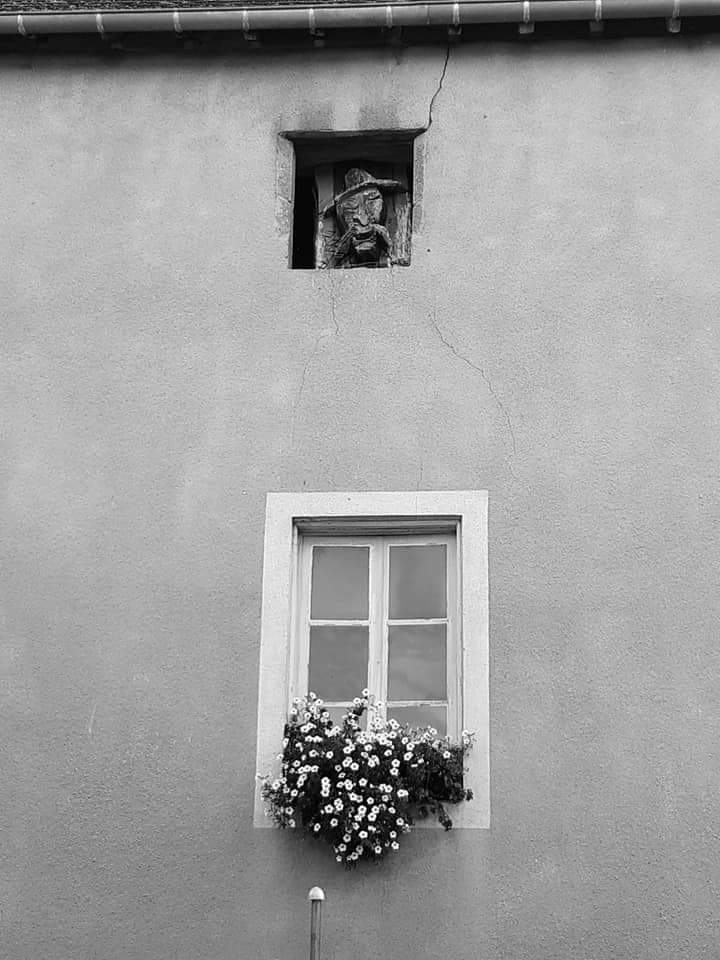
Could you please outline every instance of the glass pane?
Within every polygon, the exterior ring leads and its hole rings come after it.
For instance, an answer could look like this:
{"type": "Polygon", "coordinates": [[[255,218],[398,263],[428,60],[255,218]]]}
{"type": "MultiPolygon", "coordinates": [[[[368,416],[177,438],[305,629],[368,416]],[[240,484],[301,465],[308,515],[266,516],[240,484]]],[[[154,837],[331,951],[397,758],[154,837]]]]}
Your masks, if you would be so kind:
{"type": "Polygon", "coordinates": [[[443,706],[409,706],[405,707],[387,707],[388,719],[395,719],[403,726],[407,724],[414,728],[430,726],[436,729],[439,736],[444,737],[447,732],[447,708],[443,706]]]}
{"type": "Polygon", "coordinates": [[[368,591],[369,547],[341,546],[317,546],[313,548],[312,574],[311,619],[351,620],[368,618],[368,591]]]}
{"type": "Polygon", "coordinates": [[[447,696],[446,661],[446,624],[390,626],[388,634],[388,700],[445,700],[447,696]]]}
{"type": "Polygon", "coordinates": [[[418,546],[395,546],[390,548],[390,619],[411,619],[442,618],[446,616],[446,548],[445,544],[418,546]]]}
{"type": "Polygon", "coordinates": [[[347,706],[328,706],[326,707],[332,719],[333,723],[339,726],[342,726],[344,716],[350,708],[348,704],[347,706]]]}
{"type": "Polygon", "coordinates": [[[358,696],[368,683],[368,628],[363,626],[311,626],[308,689],[326,701],[349,701],[358,696]]]}

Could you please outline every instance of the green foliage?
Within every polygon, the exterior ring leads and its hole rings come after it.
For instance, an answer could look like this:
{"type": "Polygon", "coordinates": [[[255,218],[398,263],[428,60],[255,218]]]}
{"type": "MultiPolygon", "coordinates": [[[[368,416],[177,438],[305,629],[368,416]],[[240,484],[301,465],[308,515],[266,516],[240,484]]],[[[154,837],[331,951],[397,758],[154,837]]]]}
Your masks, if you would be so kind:
{"type": "Polygon", "coordinates": [[[464,759],[472,744],[472,736],[464,731],[459,744],[438,736],[434,728],[402,728],[395,720],[385,721],[379,714],[379,708],[364,690],[344,717],[341,725],[334,724],[322,701],[311,694],[295,701],[284,731],[281,775],[261,777],[262,795],[276,824],[281,828],[298,827],[331,845],[337,861],[353,867],[361,860],[380,861],[387,852],[398,850],[401,836],[410,831],[416,817],[435,815],[447,831],[453,826],[445,805],[472,799],[472,792],[463,787],[464,759]],[[364,712],[371,712],[367,730],[362,725],[364,712]]]}

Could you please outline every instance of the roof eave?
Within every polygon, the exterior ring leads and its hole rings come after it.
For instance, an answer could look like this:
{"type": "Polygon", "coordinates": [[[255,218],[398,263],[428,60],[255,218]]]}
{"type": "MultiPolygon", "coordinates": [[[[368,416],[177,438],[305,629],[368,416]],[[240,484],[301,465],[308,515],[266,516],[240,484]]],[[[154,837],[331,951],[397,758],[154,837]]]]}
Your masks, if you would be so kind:
{"type": "Polygon", "coordinates": [[[464,24],[530,23],[558,21],[591,21],[662,18],[676,23],[680,17],[720,17],[720,0],[461,0],[438,0],[434,2],[357,3],[188,9],[104,9],[51,12],[14,12],[0,14],[0,34],[41,35],[53,34],[162,32],[189,33],[201,31],[243,31],[301,30],[313,33],[326,30],[408,27],[460,27],[464,24]]]}

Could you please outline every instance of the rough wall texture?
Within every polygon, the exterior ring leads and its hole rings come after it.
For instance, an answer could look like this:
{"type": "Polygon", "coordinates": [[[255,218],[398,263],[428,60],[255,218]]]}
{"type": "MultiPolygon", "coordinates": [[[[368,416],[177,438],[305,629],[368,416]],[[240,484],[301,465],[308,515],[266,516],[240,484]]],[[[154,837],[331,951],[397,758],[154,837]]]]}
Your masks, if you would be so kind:
{"type": "Polygon", "coordinates": [[[720,244],[718,42],[674,39],[557,46],[460,46],[452,51],[427,138],[423,227],[409,269],[321,274],[288,270],[283,204],[275,199],[278,131],[424,126],[445,58],[442,48],[218,58],[7,58],[1,63],[3,397],[2,530],[2,906],[1,956],[16,960],[298,960],[306,955],[306,890],[316,882],[327,889],[325,958],[409,960],[697,960],[715,953],[718,933],[718,497],[718,251],[720,244]],[[489,831],[420,832],[387,867],[347,874],[299,838],[251,828],[264,496],[267,490],[417,488],[490,490],[492,827],[489,831]]]}

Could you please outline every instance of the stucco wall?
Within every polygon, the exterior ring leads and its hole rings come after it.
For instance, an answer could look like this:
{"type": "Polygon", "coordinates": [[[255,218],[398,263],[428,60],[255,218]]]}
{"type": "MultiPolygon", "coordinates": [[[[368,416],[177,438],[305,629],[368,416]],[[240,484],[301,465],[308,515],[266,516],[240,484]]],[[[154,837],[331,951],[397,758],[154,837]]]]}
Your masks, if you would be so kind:
{"type": "Polygon", "coordinates": [[[298,960],[306,955],[307,889],[317,882],[327,890],[325,958],[407,960],[697,960],[715,953],[718,933],[718,433],[719,41],[678,37],[643,41],[454,47],[427,139],[423,225],[408,269],[317,273],[288,270],[282,202],[275,200],[278,131],[425,126],[446,53],[440,48],[254,55],[6,56],[0,64],[2,392],[4,421],[2,544],[2,876],[0,954],[10,960],[298,960]],[[264,499],[267,490],[488,488],[490,492],[492,829],[419,833],[383,868],[346,873],[311,843],[251,826],[264,499]]]}

